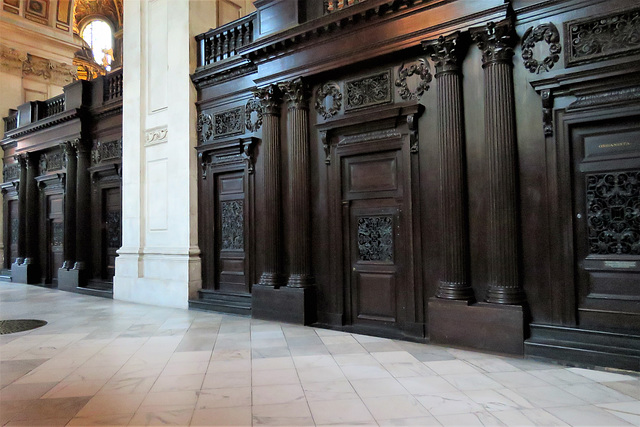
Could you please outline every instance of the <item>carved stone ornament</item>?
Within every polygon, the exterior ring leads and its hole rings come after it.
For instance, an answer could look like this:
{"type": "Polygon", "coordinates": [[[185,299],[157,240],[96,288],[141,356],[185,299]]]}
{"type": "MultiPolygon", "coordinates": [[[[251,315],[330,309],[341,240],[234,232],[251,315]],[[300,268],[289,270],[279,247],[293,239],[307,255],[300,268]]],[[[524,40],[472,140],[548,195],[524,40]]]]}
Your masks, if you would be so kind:
{"type": "Polygon", "coordinates": [[[72,82],[77,79],[77,70],[74,66],[43,58],[0,44],[0,71],[19,76],[35,78],[60,86],[64,86],[72,82]]]}
{"type": "Polygon", "coordinates": [[[602,60],[617,56],[634,54],[640,51],[640,9],[636,9],[595,17],[591,17],[565,23],[565,28],[566,66],[571,66],[585,62],[596,60],[602,60]]]}
{"type": "Polygon", "coordinates": [[[148,146],[157,144],[167,142],[168,138],[168,130],[165,126],[164,128],[159,128],[151,129],[146,131],[146,137],[145,146],[148,146]]]}
{"type": "Polygon", "coordinates": [[[345,112],[351,110],[359,109],[386,103],[391,102],[391,74],[390,69],[386,71],[367,76],[345,81],[345,91],[346,95],[345,112]]]}
{"type": "Polygon", "coordinates": [[[295,79],[277,84],[283,95],[285,100],[288,104],[288,108],[303,109],[308,108],[308,87],[301,77],[295,79]]]}
{"type": "Polygon", "coordinates": [[[450,72],[459,72],[461,60],[466,52],[466,44],[462,46],[462,35],[459,31],[446,36],[441,36],[434,40],[423,42],[423,47],[429,54],[435,66],[436,76],[441,73],[450,72]]]}
{"type": "Polygon", "coordinates": [[[257,132],[261,127],[263,122],[263,118],[262,111],[259,100],[256,98],[254,98],[249,100],[246,104],[245,109],[245,125],[247,129],[251,132],[257,132]],[[256,120],[253,122],[252,115],[254,112],[256,115],[256,120]]]}
{"type": "Polygon", "coordinates": [[[407,68],[403,62],[398,69],[398,78],[395,82],[395,86],[399,88],[398,93],[403,100],[412,100],[419,99],[425,91],[429,90],[429,84],[433,79],[430,68],[426,60],[421,58],[420,57],[417,64],[414,64],[407,68]],[[408,88],[407,78],[415,75],[419,77],[419,82],[414,92],[408,88]]]}
{"type": "Polygon", "coordinates": [[[315,109],[324,119],[328,119],[337,114],[340,110],[342,106],[342,94],[340,90],[340,86],[336,83],[332,82],[328,82],[317,89],[316,96],[315,109]],[[331,104],[328,108],[326,105],[326,98],[331,96],[331,104]]]}
{"type": "Polygon", "coordinates": [[[549,71],[559,59],[559,54],[561,51],[560,37],[556,26],[552,23],[538,25],[535,27],[530,27],[525,33],[523,37],[522,48],[522,58],[524,62],[524,66],[532,73],[540,73],[544,71],[549,71]],[[536,44],[541,41],[546,42],[549,46],[549,55],[539,62],[534,56],[534,49],[536,44]]]}
{"type": "Polygon", "coordinates": [[[508,19],[497,23],[491,22],[482,27],[478,27],[470,29],[470,33],[472,38],[477,44],[482,53],[482,57],[483,67],[495,63],[511,63],[511,59],[514,54],[513,48],[516,42],[513,23],[508,19]]]}
{"type": "Polygon", "coordinates": [[[213,124],[212,117],[210,114],[202,113],[198,116],[196,129],[200,140],[202,142],[209,140],[213,134],[213,124]]]}

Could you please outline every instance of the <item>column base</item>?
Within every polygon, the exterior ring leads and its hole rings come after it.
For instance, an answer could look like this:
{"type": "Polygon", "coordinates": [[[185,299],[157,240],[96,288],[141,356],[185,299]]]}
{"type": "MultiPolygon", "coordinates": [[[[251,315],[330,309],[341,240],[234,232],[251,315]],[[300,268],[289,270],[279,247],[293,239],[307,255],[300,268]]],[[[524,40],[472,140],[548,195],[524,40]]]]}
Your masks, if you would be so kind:
{"type": "Polygon", "coordinates": [[[82,269],[71,269],[60,268],[58,271],[58,289],[62,290],[67,291],[75,292],[77,288],[86,286],[87,281],[86,274],[86,270],[82,269]]]}
{"type": "Polygon", "coordinates": [[[474,301],[474,292],[472,288],[466,284],[462,283],[454,282],[448,282],[440,281],[438,285],[438,289],[436,295],[438,298],[452,300],[457,300],[474,301]]]}
{"type": "Polygon", "coordinates": [[[315,283],[314,277],[309,275],[299,274],[291,274],[287,283],[287,287],[297,288],[301,288],[313,286],[315,283]]]}
{"type": "Polygon", "coordinates": [[[307,325],[317,322],[316,287],[293,288],[287,287],[274,288],[274,287],[258,284],[253,286],[252,291],[252,308],[251,306],[252,317],[259,319],[278,321],[307,325]]]}
{"type": "Polygon", "coordinates": [[[468,301],[446,300],[438,298],[430,298],[428,305],[429,325],[429,335],[431,343],[466,347],[500,353],[518,355],[524,355],[524,343],[527,327],[527,313],[525,307],[516,305],[481,303],[472,304],[468,301]]]}
{"type": "Polygon", "coordinates": [[[25,262],[21,264],[15,263],[11,265],[11,270],[12,282],[31,284],[37,284],[41,283],[42,278],[40,277],[38,265],[25,262]]]}
{"type": "Polygon", "coordinates": [[[285,286],[287,281],[286,282],[286,277],[280,274],[276,273],[269,273],[265,272],[261,274],[259,285],[273,287],[277,288],[281,286],[285,286]]]}

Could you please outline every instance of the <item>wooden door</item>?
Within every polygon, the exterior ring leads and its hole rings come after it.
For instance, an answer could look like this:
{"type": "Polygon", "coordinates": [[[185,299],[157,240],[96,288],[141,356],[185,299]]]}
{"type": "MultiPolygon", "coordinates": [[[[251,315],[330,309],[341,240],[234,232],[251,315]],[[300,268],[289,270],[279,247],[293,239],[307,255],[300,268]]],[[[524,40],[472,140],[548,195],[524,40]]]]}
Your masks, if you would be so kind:
{"type": "Polygon", "coordinates": [[[8,262],[8,267],[9,269],[14,262],[18,255],[19,222],[18,200],[10,200],[8,203],[8,213],[9,217],[7,220],[9,225],[8,230],[8,237],[7,242],[9,243],[7,256],[8,262]]]}
{"type": "Polygon", "coordinates": [[[250,288],[247,282],[247,270],[245,249],[246,235],[245,171],[239,171],[216,174],[216,231],[216,262],[215,285],[216,290],[232,294],[246,294],[250,292],[250,288]]]}
{"type": "Polygon", "coordinates": [[[105,188],[102,192],[103,197],[102,204],[102,246],[101,275],[103,280],[112,281],[115,274],[115,260],[117,256],[116,251],[121,247],[121,210],[122,212],[121,192],[119,187],[105,188]]]}
{"type": "Polygon", "coordinates": [[[621,329],[637,331],[640,327],[640,119],[634,120],[610,120],[600,123],[592,123],[575,128],[572,134],[573,167],[574,229],[577,285],[578,291],[578,319],[581,326],[603,329],[621,329]]]}
{"type": "Polygon", "coordinates": [[[58,269],[63,265],[64,259],[64,252],[63,248],[64,238],[64,200],[62,194],[46,195],[47,203],[47,264],[46,283],[57,283],[58,269]]]}
{"type": "Polygon", "coordinates": [[[369,329],[399,329],[406,318],[407,300],[413,293],[408,268],[412,254],[407,235],[409,224],[402,214],[407,204],[406,178],[403,151],[399,148],[382,152],[358,154],[342,157],[343,242],[345,255],[345,273],[347,318],[352,325],[369,329]]]}

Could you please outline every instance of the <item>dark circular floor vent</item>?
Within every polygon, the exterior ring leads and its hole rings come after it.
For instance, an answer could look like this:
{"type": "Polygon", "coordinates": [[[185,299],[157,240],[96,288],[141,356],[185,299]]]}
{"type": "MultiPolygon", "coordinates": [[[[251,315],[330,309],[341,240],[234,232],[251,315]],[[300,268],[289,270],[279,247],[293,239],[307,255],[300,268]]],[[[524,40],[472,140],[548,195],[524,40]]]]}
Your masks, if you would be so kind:
{"type": "Polygon", "coordinates": [[[47,324],[47,322],[42,320],[24,319],[18,319],[14,320],[0,320],[0,335],[8,334],[26,331],[41,327],[47,324]]]}

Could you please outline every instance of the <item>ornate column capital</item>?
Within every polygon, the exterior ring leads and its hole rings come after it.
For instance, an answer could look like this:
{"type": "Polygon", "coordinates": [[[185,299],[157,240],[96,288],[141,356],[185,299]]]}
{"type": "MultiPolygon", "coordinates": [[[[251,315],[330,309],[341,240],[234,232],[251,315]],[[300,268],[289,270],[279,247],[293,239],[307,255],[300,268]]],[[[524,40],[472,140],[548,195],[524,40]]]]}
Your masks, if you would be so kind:
{"type": "Polygon", "coordinates": [[[514,48],[516,41],[516,36],[513,24],[510,19],[506,19],[497,23],[491,22],[482,27],[478,27],[470,29],[471,38],[475,41],[482,52],[483,67],[497,63],[510,64],[514,53],[514,48]]]}
{"type": "Polygon", "coordinates": [[[292,80],[279,83],[278,86],[284,97],[289,109],[308,109],[308,103],[310,95],[308,86],[301,76],[292,80]]]}
{"type": "Polygon", "coordinates": [[[19,154],[15,154],[14,157],[15,161],[19,164],[21,168],[26,166],[27,156],[27,154],[25,153],[21,153],[19,154]]]}
{"type": "Polygon", "coordinates": [[[277,85],[273,84],[258,89],[254,92],[254,96],[259,100],[262,114],[276,115],[279,116],[280,114],[280,107],[282,100],[282,94],[280,90],[277,85]]]}
{"type": "Polygon", "coordinates": [[[436,77],[443,73],[451,72],[458,73],[461,69],[461,63],[466,53],[467,45],[467,41],[459,31],[446,36],[441,36],[436,39],[422,42],[422,46],[430,56],[435,66],[436,73],[436,77]]]}
{"type": "Polygon", "coordinates": [[[72,149],[75,151],[77,156],[85,155],[89,153],[91,149],[89,145],[82,140],[83,139],[78,138],[70,142],[72,149]]]}
{"type": "Polygon", "coordinates": [[[27,169],[27,170],[32,169],[36,171],[38,171],[39,164],[38,159],[39,156],[37,154],[30,152],[26,152],[28,153],[23,153],[22,156],[24,156],[25,165],[27,169]]]}

